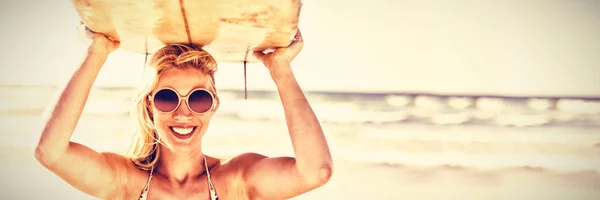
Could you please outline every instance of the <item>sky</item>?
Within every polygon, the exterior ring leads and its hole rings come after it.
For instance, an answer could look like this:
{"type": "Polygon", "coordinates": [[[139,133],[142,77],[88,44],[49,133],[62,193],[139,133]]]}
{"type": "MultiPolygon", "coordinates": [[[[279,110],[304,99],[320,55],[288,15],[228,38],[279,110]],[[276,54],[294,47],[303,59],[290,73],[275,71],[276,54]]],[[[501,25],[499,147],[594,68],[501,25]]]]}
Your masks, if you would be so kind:
{"type": "MultiPolygon", "coordinates": [[[[600,1],[588,0],[457,0],[453,1],[371,0],[367,1],[349,0],[304,0],[300,18],[300,26],[305,42],[304,48],[292,64],[298,80],[304,90],[364,92],[429,92],[447,94],[471,94],[577,96],[600,96],[600,1]]],[[[4,0],[0,2],[1,51],[0,84],[37,84],[54,85],[66,82],[72,71],[82,60],[85,44],[76,31],[79,18],[70,1],[32,1],[4,0]]],[[[112,53],[96,81],[96,86],[133,86],[138,83],[143,65],[143,56],[123,51],[112,53]]],[[[216,79],[220,89],[243,89],[244,84],[242,63],[220,63],[216,79]]],[[[264,65],[257,64],[248,65],[248,90],[276,89],[264,65]]]]}

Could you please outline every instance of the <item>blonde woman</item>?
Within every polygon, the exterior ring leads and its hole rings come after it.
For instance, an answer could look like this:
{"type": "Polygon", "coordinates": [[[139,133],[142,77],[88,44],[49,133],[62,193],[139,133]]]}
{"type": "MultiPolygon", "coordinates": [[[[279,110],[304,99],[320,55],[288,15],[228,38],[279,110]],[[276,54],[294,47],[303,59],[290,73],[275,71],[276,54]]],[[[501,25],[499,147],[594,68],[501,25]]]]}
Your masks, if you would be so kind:
{"type": "Polygon", "coordinates": [[[166,46],[155,53],[149,64],[155,72],[154,76],[140,92],[136,103],[140,131],[130,156],[107,152],[99,152],[69,140],[77,124],[97,74],[109,55],[119,44],[100,34],[88,32],[87,36],[92,40],[84,60],[58,94],[55,104],[46,113],[46,122],[35,150],[35,157],[41,164],[80,191],[101,199],[208,199],[214,200],[253,199],[285,199],[293,197],[324,185],[332,176],[332,162],[328,146],[319,123],[293,74],[290,63],[303,47],[303,40],[299,31],[292,45],[266,54],[259,52],[253,53],[268,69],[279,93],[295,155],[294,157],[268,157],[255,153],[246,153],[224,160],[203,154],[201,144],[212,116],[218,111],[219,103],[214,77],[217,67],[215,60],[207,52],[196,46],[183,44],[166,46]]]}

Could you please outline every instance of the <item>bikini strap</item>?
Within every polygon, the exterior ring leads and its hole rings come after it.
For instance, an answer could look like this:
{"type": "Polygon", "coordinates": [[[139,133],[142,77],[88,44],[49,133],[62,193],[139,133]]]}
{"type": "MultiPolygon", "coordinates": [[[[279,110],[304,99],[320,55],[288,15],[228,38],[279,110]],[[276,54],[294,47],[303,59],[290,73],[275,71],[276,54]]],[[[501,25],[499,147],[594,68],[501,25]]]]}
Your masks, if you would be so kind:
{"type": "Polygon", "coordinates": [[[204,154],[203,157],[205,168],[206,171],[208,184],[210,192],[210,196],[211,200],[218,200],[218,197],[215,190],[214,186],[212,182],[210,173],[208,168],[206,156],[204,154]]]}
{"type": "Polygon", "coordinates": [[[152,167],[150,171],[148,180],[142,192],[142,194],[141,194],[139,199],[142,200],[146,200],[149,189],[150,184],[151,180],[152,180],[154,167],[152,167]]]}
{"type": "Polygon", "coordinates": [[[144,191],[148,191],[149,189],[150,184],[151,180],[152,180],[154,167],[152,167],[149,174],[149,178],[146,185],[145,184],[144,191]]]}

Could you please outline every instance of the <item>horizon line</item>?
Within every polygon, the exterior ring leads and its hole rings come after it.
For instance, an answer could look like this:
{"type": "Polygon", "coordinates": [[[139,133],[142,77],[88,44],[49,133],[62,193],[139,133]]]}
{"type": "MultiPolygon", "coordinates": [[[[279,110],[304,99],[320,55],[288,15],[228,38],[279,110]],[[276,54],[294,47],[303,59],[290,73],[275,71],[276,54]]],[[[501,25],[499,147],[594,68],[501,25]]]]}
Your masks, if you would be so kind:
{"type": "MultiPolygon", "coordinates": [[[[465,92],[443,92],[417,91],[379,90],[375,89],[370,91],[360,90],[353,91],[347,90],[315,89],[303,89],[304,94],[358,94],[381,95],[415,96],[451,97],[462,98],[501,98],[524,99],[534,99],[536,98],[553,100],[564,99],[574,99],[583,100],[600,101],[600,95],[563,95],[559,94],[549,95],[534,95],[495,93],[497,94],[490,93],[474,92],[469,93],[465,92]]],[[[60,84],[12,84],[0,83],[0,87],[11,87],[16,88],[20,87],[37,88],[58,88],[60,84]]],[[[97,85],[92,87],[97,89],[120,90],[126,90],[135,89],[137,86],[129,85],[124,86],[108,85],[97,85]]],[[[258,92],[259,93],[272,93],[278,91],[275,89],[247,89],[248,93],[258,92]]],[[[225,92],[244,92],[243,88],[238,89],[232,88],[222,88],[217,90],[225,92]]]]}

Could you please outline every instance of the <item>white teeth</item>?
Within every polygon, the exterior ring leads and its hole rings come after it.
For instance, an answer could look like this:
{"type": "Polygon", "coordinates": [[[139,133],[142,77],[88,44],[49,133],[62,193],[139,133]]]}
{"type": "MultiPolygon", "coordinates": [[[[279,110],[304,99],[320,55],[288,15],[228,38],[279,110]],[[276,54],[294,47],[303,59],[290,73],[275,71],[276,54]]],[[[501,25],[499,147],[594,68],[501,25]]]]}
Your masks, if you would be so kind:
{"type": "Polygon", "coordinates": [[[194,127],[186,128],[182,128],[172,127],[172,130],[177,133],[183,135],[190,134],[192,132],[193,128],[194,127]]]}

